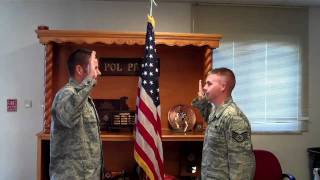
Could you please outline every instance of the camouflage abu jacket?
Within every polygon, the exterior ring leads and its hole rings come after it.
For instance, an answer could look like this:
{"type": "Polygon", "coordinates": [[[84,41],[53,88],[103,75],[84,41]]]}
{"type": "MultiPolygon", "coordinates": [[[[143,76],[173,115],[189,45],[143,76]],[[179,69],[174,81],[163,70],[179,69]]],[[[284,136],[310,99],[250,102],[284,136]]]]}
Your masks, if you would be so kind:
{"type": "Polygon", "coordinates": [[[206,121],[208,125],[206,129],[203,147],[201,169],[201,180],[251,180],[254,178],[255,168],[255,160],[252,147],[251,136],[251,128],[248,120],[245,116],[233,101],[232,98],[228,99],[224,104],[214,109],[213,109],[211,104],[205,100],[199,100],[197,98],[193,100],[192,105],[198,108],[206,121]]]}
{"type": "Polygon", "coordinates": [[[59,90],[55,97],[52,107],[51,137],[50,146],[50,160],[49,171],[51,180],[100,180],[103,168],[102,145],[101,143],[98,116],[95,107],[89,94],[96,82],[97,81],[91,78],[87,78],[79,85],[75,80],[71,79],[69,81],[63,88],[59,90]]]}

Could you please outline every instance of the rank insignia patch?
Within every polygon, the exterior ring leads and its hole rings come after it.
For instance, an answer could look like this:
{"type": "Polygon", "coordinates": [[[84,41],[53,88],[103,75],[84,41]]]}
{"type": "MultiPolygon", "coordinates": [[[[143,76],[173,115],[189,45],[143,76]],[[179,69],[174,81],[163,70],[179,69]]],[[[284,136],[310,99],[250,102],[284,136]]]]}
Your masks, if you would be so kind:
{"type": "Polygon", "coordinates": [[[234,131],[232,131],[232,137],[236,142],[240,143],[246,141],[248,138],[248,132],[238,133],[234,131]]]}

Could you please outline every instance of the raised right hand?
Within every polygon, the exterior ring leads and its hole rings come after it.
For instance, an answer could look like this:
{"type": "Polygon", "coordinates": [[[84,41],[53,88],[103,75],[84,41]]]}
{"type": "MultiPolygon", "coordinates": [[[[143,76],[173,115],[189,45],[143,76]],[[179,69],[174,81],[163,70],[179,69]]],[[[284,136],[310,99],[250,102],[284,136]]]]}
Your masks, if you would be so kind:
{"type": "Polygon", "coordinates": [[[198,97],[201,101],[202,100],[205,98],[205,92],[203,91],[202,80],[199,80],[199,84],[198,97]]]}
{"type": "Polygon", "coordinates": [[[94,51],[92,51],[89,61],[88,68],[87,73],[88,71],[88,76],[92,78],[96,79],[98,75],[102,74],[101,73],[98,66],[98,64],[99,66],[98,61],[96,57],[96,52],[94,51]]]}

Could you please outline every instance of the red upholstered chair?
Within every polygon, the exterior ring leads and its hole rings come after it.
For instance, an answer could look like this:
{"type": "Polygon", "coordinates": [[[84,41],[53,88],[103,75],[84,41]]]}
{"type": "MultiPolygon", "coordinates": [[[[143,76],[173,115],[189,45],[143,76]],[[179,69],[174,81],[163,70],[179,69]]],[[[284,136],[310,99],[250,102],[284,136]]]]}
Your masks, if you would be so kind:
{"type": "Polygon", "coordinates": [[[276,156],[270,152],[265,150],[254,150],[255,157],[256,161],[256,167],[255,176],[254,180],[279,180],[286,179],[295,180],[295,177],[292,176],[287,174],[282,173],[281,165],[280,164],[276,156]]]}

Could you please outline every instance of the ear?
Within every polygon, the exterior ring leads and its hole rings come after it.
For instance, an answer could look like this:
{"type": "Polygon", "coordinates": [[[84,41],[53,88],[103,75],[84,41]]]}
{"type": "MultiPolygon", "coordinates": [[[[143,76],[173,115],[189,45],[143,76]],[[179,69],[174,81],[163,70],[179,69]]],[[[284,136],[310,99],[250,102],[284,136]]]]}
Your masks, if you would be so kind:
{"type": "Polygon", "coordinates": [[[222,81],[221,84],[221,91],[223,91],[223,92],[227,90],[227,83],[224,81],[222,81]]]}
{"type": "Polygon", "coordinates": [[[76,65],[75,69],[75,73],[78,75],[82,75],[84,71],[82,67],[80,66],[82,65],[76,65]]]}

